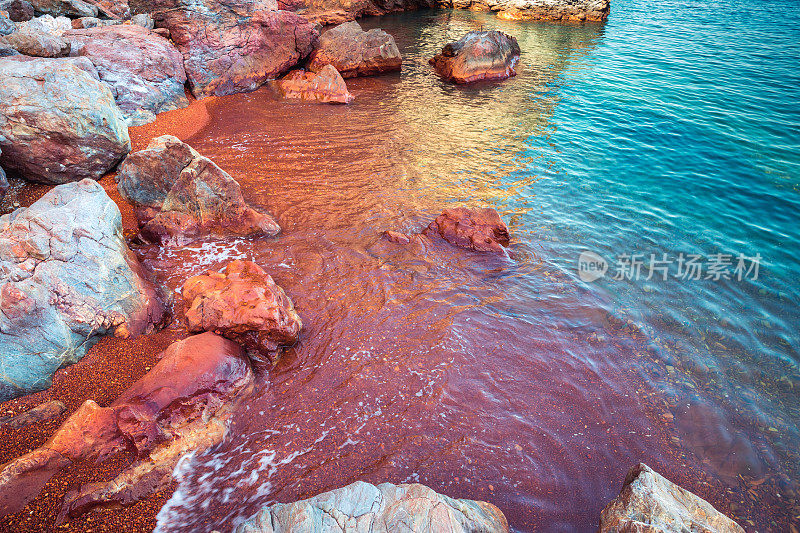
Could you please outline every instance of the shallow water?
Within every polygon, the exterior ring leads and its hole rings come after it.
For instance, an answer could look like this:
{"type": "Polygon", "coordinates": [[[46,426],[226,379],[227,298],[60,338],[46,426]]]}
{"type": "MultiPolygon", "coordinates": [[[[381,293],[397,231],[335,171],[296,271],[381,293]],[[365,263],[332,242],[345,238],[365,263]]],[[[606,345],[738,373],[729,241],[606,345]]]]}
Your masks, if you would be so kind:
{"type": "Polygon", "coordinates": [[[227,443],[182,463],[178,490],[159,516],[160,531],[227,530],[268,502],[303,498],[354,481],[421,482],[452,496],[489,500],[501,507],[516,531],[591,531],[631,465],[642,460],[707,499],[754,531],[787,531],[799,521],[798,303],[800,184],[800,6],[795,2],[617,0],[607,24],[573,26],[503,22],[489,15],[458,11],[430,11],[363,20],[364,27],[382,27],[395,36],[406,60],[402,74],[347,81],[356,102],[345,108],[280,101],[270,89],[197,103],[208,111],[209,125],[187,140],[239,180],[247,199],[275,215],[284,230],[279,239],[212,242],[175,249],[141,248],[142,258],[176,290],[188,276],[242,257],[261,264],[292,297],[305,323],[302,341],[267,374],[256,397],[238,415],[227,443]],[[501,83],[458,88],[438,80],[426,62],[443,44],[481,26],[515,34],[523,51],[519,76],[501,83]],[[424,248],[406,248],[381,240],[382,230],[419,231],[446,206],[461,204],[496,207],[512,229],[510,258],[487,257],[435,242],[424,248]],[[713,253],[762,257],[758,279],[676,279],[646,278],[651,255],[699,254],[707,267],[713,253]],[[589,283],[578,278],[578,255],[589,249],[611,262],[607,276],[589,283]],[[611,279],[619,254],[644,254],[643,279],[611,279]]]}

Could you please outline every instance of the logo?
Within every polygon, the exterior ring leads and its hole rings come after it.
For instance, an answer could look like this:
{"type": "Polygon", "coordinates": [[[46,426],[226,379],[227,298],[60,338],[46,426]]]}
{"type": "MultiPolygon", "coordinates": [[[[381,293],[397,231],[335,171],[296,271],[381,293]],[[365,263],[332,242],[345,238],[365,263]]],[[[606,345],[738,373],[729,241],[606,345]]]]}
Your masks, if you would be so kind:
{"type": "Polygon", "coordinates": [[[580,279],[585,282],[592,282],[603,277],[608,269],[608,263],[602,256],[590,251],[585,251],[578,257],[578,274],[580,279]]]}

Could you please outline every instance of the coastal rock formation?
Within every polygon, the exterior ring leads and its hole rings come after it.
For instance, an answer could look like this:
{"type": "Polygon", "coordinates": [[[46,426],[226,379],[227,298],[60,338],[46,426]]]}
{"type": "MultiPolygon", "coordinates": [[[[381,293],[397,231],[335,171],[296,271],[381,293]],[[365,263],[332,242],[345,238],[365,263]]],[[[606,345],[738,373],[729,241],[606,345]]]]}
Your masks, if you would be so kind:
{"type": "Polygon", "coordinates": [[[292,71],[282,79],[276,82],[282,96],[286,98],[309,100],[325,103],[332,103],[349,104],[355,97],[348,91],[345,81],[336,69],[331,65],[326,65],[317,73],[300,70],[292,71]]]}
{"type": "Polygon", "coordinates": [[[322,34],[310,57],[309,69],[315,72],[320,72],[327,65],[333,65],[344,78],[371,75],[400,70],[402,62],[402,58],[394,39],[391,35],[379,29],[373,29],[365,32],[356,21],[341,24],[322,34]]]}
{"type": "Polygon", "coordinates": [[[116,104],[108,86],[100,81],[92,63],[86,58],[62,59],[39,59],[23,61],[0,59],[0,134],[0,164],[8,169],[18,171],[23,178],[44,183],[57,184],[89,178],[97,179],[114,167],[130,150],[130,141],[124,118],[116,104]]]}
{"type": "Polygon", "coordinates": [[[279,10],[275,0],[156,0],[149,5],[157,26],[169,29],[173,40],[184,57],[186,70],[192,91],[198,98],[213,95],[223,95],[254,90],[266,82],[287,71],[310,53],[319,32],[312,23],[297,14],[279,10]]]}
{"type": "Polygon", "coordinates": [[[423,232],[425,235],[437,234],[452,244],[462,247],[484,252],[497,252],[505,254],[505,248],[509,243],[510,238],[508,228],[495,210],[490,208],[480,209],[471,209],[463,207],[445,209],[423,232]]]}
{"type": "Polygon", "coordinates": [[[59,367],[79,361],[102,335],[125,337],[149,332],[163,318],[164,308],[160,295],[154,286],[144,279],[141,267],[123,239],[121,216],[116,205],[95,181],[89,179],[55,187],[31,206],[0,217],[0,401],[49,387],[52,376],[59,367]]]}
{"type": "Polygon", "coordinates": [[[255,361],[267,360],[273,363],[280,348],[291,346],[297,342],[302,324],[291,300],[264,270],[253,262],[237,260],[228,264],[222,272],[210,271],[206,274],[193,277],[186,281],[181,291],[186,307],[186,318],[188,329],[192,332],[211,331],[237,342],[246,348],[255,361]]]}
{"type": "Polygon", "coordinates": [[[520,48],[515,38],[498,31],[470,31],[458,41],[447,44],[440,53],[429,61],[441,76],[456,83],[468,83],[483,80],[500,80],[516,75],[514,68],[520,56],[520,48]]]}
{"type": "Polygon", "coordinates": [[[27,21],[33,18],[35,14],[32,4],[26,0],[0,0],[0,11],[6,11],[10,20],[14,22],[20,22],[27,21]]]}
{"type": "MultiPolygon", "coordinates": [[[[9,184],[7,180],[6,174],[2,167],[0,167],[0,201],[4,198],[7,191],[9,187],[9,184]]],[[[0,156],[2,156],[2,152],[0,149],[0,156]]]]}
{"type": "Polygon", "coordinates": [[[272,533],[280,531],[345,531],[352,533],[407,531],[422,533],[451,532],[456,533],[502,533],[510,531],[505,517],[497,507],[485,502],[462,499],[456,500],[440,494],[421,484],[396,485],[385,483],[376,486],[362,481],[358,481],[350,485],[324,493],[309,499],[285,504],[278,503],[268,506],[239,526],[234,533],[272,533]]]}
{"type": "Polygon", "coordinates": [[[350,0],[278,0],[281,9],[300,12],[308,19],[324,25],[339,24],[365,16],[377,16],[389,13],[431,8],[436,7],[436,0],[360,0],[356,1],[350,0]]]}
{"type": "Polygon", "coordinates": [[[48,58],[64,57],[69,55],[71,50],[71,43],[60,37],[45,33],[26,30],[12,33],[4,37],[0,36],[0,41],[6,44],[21,54],[29,56],[48,58]]]}
{"type": "Polygon", "coordinates": [[[62,16],[54,17],[50,15],[43,15],[18,24],[17,25],[17,30],[23,32],[25,31],[47,33],[56,36],[60,36],[66,31],[72,29],[72,22],[69,18],[62,16]]]}
{"type": "Polygon", "coordinates": [[[139,125],[154,121],[157,113],[185,107],[189,104],[184,89],[186,78],[182,55],[169,41],[139,25],[127,24],[97,27],[65,32],[64,37],[79,45],[81,55],[90,59],[97,71],[100,79],[111,87],[117,104],[131,125],[139,125]]]}
{"type": "Polygon", "coordinates": [[[618,533],[639,532],[666,533],[690,531],[700,531],[712,533],[744,533],[744,529],[735,522],[715,509],[712,505],[701,498],[671,482],[644,464],[639,463],[628,472],[619,496],[607,505],[601,514],[599,533],[618,533]]]}
{"type": "Polygon", "coordinates": [[[47,481],[59,471],[73,463],[93,459],[102,460],[132,445],[142,458],[109,482],[89,484],[68,495],[61,516],[75,515],[98,504],[127,504],[168,484],[177,461],[185,453],[220,442],[226,430],[228,417],[236,401],[250,393],[253,381],[253,372],[239,345],[207,332],[172,344],[162,355],[158,363],[108,407],[101,407],[91,400],[84,402],[43,446],[0,467],[0,514],[17,512],[36,496],[47,481]]]}
{"type": "MultiPolygon", "coordinates": [[[[610,0],[563,0],[555,2],[551,0],[511,0],[499,3],[493,6],[488,5],[491,0],[473,0],[468,8],[473,9],[485,3],[491,10],[498,11],[498,18],[510,20],[538,20],[561,21],[585,21],[598,22],[607,20],[610,10],[610,0]]],[[[455,4],[460,0],[452,0],[455,4]]]]}
{"type": "Polygon", "coordinates": [[[130,154],[122,164],[116,178],[118,191],[135,206],[142,237],[148,241],[174,245],[183,244],[201,236],[211,235],[221,237],[236,235],[242,236],[253,235],[275,236],[281,229],[272,217],[249,207],[242,196],[239,183],[214,163],[175,137],[166,135],[153,139],[146,149],[130,154]]]}
{"type": "Polygon", "coordinates": [[[95,17],[98,15],[98,9],[93,4],[83,0],[28,0],[31,4],[36,15],[49,15],[55,17],[61,16],[70,17],[84,17],[88,16],[95,17]]]}

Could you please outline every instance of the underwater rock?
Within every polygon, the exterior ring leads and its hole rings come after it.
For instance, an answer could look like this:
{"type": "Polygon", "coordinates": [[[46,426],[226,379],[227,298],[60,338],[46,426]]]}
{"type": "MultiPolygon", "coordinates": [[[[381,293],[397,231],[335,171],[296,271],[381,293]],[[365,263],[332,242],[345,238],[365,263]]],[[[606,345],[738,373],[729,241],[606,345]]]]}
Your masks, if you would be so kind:
{"type": "Polygon", "coordinates": [[[373,29],[365,32],[357,22],[353,21],[338,25],[322,34],[310,57],[309,70],[320,73],[326,65],[333,65],[344,78],[371,75],[401,70],[402,58],[394,39],[391,35],[380,29],[373,29]]]}
{"type": "Polygon", "coordinates": [[[186,281],[181,290],[186,308],[186,321],[190,332],[212,331],[244,346],[255,361],[260,362],[262,357],[273,363],[280,348],[291,346],[297,342],[302,326],[301,320],[294,308],[293,302],[263,269],[251,261],[236,260],[228,264],[222,272],[210,271],[206,274],[193,277],[186,281]]]}
{"type": "Polygon", "coordinates": [[[744,529],[735,522],[717,510],[705,500],[671,482],[641,462],[628,472],[619,496],[607,505],[601,513],[599,533],[679,533],[690,531],[713,533],[744,533],[744,529]]]}
{"type": "Polygon", "coordinates": [[[324,103],[330,103],[349,104],[355,97],[348,91],[345,81],[336,69],[331,65],[326,65],[317,73],[300,70],[292,71],[276,83],[281,94],[286,98],[316,101],[324,103]]]}
{"type": "Polygon", "coordinates": [[[163,244],[179,245],[203,236],[258,235],[275,236],[281,229],[272,217],[249,207],[242,196],[239,183],[215,164],[175,137],[166,135],[152,140],[146,149],[130,154],[122,164],[116,177],[117,187],[122,196],[135,205],[142,237],[146,240],[163,244]]]}
{"type": "Polygon", "coordinates": [[[495,210],[490,208],[480,209],[471,209],[463,207],[444,209],[444,211],[422,232],[427,235],[436,234],[452,244],[462,247],[484,252],[497,252],[505,254],[505,248],[509,243],[510,238],[508,228],[495,210]]]}
{"type": "Polygon", "coordinates": [[[502,80],[516,75],[514,68],[520,56],[520,48],[515,38],[498,31],[471,31],[458,41],[450,43],[443,47],[442,52],[431,59],[430,63],[442,77],[451,81],[462,84],[485,80],[502,80]]]}

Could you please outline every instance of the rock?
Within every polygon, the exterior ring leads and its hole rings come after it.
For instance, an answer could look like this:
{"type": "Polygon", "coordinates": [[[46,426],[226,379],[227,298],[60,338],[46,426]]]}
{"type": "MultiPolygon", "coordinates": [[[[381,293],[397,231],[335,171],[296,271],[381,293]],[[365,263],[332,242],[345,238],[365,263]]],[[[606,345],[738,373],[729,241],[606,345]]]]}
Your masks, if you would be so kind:
{"type": "Polygon", "coordinates": [[[59,37],[46,33],[26,31],[18,31],[4,37],[3,41],[20,53],[25,55],[39,57],[52,58],[69,56],[71,49],[71,43],[59,37]]]}
{"type": "Polygon", "coordinates": [[[164,309],[161,294],[144,278],[142,269],[123,239],[121,216],[116,205],[96,181],[88,180],[57,186],[28,208],[21,208],[0,218],[0,377],[0,401],[47,388],[55,371],[60,367],[77,362],[102,335],[125,336],[145,334],[163,319],[164,309]]]}
{"type": "Polygon", "coordinates": [[[8,35],[16,31],[16,26],[12,20],[8,16],[7,12],[0,10],[0,36],[8,35]]]}
{"type": "Polygon", "coordinates": [[[127,0],[85,0],[88,2],[96,6],[100,14],[104,15],[111,19],[115,19],[119,21],[129,19],[131,15],[131,11],[127,0]]]}
{"type": "Polygon", "coordinates": [[[281,229],[269,215],[250,208],[242,196],[239,185],[231,176],[183,142],[172,136],[162,136],[152,140],[146,149],[131,154],[122,164],[116,178],[120,194],[135,205],[142,238],[149,241],[175,245],[185,243],[202,236],[211,235],[221,237],[236,235],[242,236],[253,235],[275,236],[281,229]]]}
{"type": "Polygon", "coordinates": [[[348,104],[355,98],[349,92],[344,80],[337,70],[331,65],[327,65],[317,73],[300,70],[292,71],[276,83],[283,97],[295,99],[310,100],[326,103],[335,103],[348,104]]]}
{"type": "Polygon", "coordinates": [[[0,425],[6,425],[16,430],[34,423],[51,420],[60,416],[66,411],[66,407],[61,401],[49,401],[14,416],[0,418],[0,425]]]}
{"type": "Polygon", "coordinates": [[[109,20],[101,19],[94,17],[81,17],[83,18],[73,19],[72,22],[72,29],[86,29],[98,27],[103,26],[115,25],[121,23],[116,20],[109,20]]]}
{"type": "Polygon", "coordinates": [[[66,31],[72,29],[72,23],[70,19],[62,16],[56,17],[49,15],[43,15],[18,24],[17,31],[25,31],[47,33],[56,36],[60,36],[66,31]]]}
{"type": "Polygon", "coordinates": [[[186,322],[190,332],[212,331],[244,346],[252,356],[260,355],[264,358],[254,357],[255,361],[267,360],[273,363],[280,348],[294,345],[298,340],[302,324],[291,300],[264,270],[253,262],[237,260],[228,264],[222,272],[209,271],[206,275],[195,276],[186,281],[181,291],[186,309],[186,322]]]}
{"type": "Polygon", "coordinates": [[[389,230],[384,232],[384,237],[391,242],[407,245],[411,242],[411,237],[408,235],[400,232],[389,230]]]}
{"type": "Polygon", "coordinates": [[[41,58],[24,62],[11,59],[0,59],[0,134],[0,162],[5,168],[17,171],[26,179],[52,184],[57,184],[89,178],[97,179],[110,170],[130,151],[130,141],[124,118],[116,104],[108,86],[100,81],[92,63],[86,58],[64,59],[47,59],[41,58]]]}
{"type": "Polygon", "coordinates": [[[22,22],[30,20],[35,16],[34,9],[31,3],[26,0],[0,0],[0,11],[6,11],[11,21],[16,22],[22,22]]]}
{"type": "Polygon", "coordinates": [[[450,532],[455,533],[503,533],[509,531],[509,526],[502,512],[495,506],[485,502],[462,499],[456,500],[440,494],[421,484],[396,485],[384,483],[377,486],[361,481],[357,481],[348,486],[320,494],[306,500],[285,504],[279,503],[268,506],[237,527],[234,533],[272,533],[282,531],[345,531],[352,533],[411,531],[418,533],[450,532]]]}
{"type": "MultiPolygon", "coordinates": [[[[4,198],[7,191],[10,185],[7,179],[6,174],[2,167],[0,167],[0,202],[4,198]]],[[[2,152],[0,149],[0,156],[2,156],[2,152]]]]}
{"type": "Polygon", "coordinates": [[[185,107],[189,104],[184,88],[186,80],[182,56],[171,42],[139,25],[115,25],[65,32],[64,37],[82,46],[81,55],[89,58],[96,69],[100,79],[111,87],[117,104],[130,125],[136,126],[152,122],[158,113],[185,107]]]}
{"type": "Polygon", "coordinates": [[[394,12],[409,11],[436,7],[436,0],[360,0],[356,2],[349,0],[279,0],[279,5],[281,9],[300,12],[307,18],[323,25],[332,25],[354,20],[364,16],[377,16],[394,12]]]}
{"type": "Polygon", "coordinates": [[[641,462],[628,472],[619,496],[607,505],[601,514],[599,533],[677,533],[692,531],[712,533],[744,533],[744,529],[735,522],[715,509],[712,505],[701,498],[671,482],[641,462]]]}
{"type": "Polygon", "coordinates": [[[50,15],[54,17],[62,16],[69,17],[98,17],[98,10],[96,6],[82,0],[29,0],[37,15],[50,15]]]}
{"type": "Polygon", "coordinates": [[[154,22],[151,16],[145,13],[134,15],[131,19],[131,23],[145,28],[149,30],[154,29],[154,22]]]}
{"type": "Polygon", "coordinates": [[[183,54],[185,67],[193,93],[199,98],[212,95],[223,95],[254,90],[266,82],[287,71],[310,53],[313,43],[319,35],[314,25],[297,14],[277,10],[277,3],[273,0],[153,0],[151,8],[157,26],[169,29],[173,40],[183,54]]]}
{"type": "Polygon", "coordinates": [[[323,33],[310,57],[309,69],[315,72],[320,72],[325,65],[333,65],[341,74],[345,78],[378,74],[393,71],[401,70],[402,58],[398,48],[392,36],[380,29],[373,29],[365,32],[356,21],[341,24],[323,33]]]}
{"type": "Polygon", "coordinates": [[[483,80],[500,80],[516,75],[514,68],[520,56],[520,49],[515,38],[498,31],[471,31],[458,41],[450,43],[443,48],[441,53],[432,58],[430,62],[441,76],[456,83],[468,83],[483,80]]]}
{"type": "Polygon", "coordinates": [[[62,516],[75,515],[98,504],[128,503],[167,485],[177,461],[183,454],[218,443],[224,435],[228,419],[236,402],[252,391],[253,373],[241,347],[232,342],[207,332],[172,344],[151,371],[133,385],[108,407],[101,407],[88,399],[42,447],[0,466],[0,514],[17,512],[39,493],[44,484],[57,472],[73,463],[92,459],[103,460],[130,445],[134,446],[142,458],[109,483],[92,483],[66,496],[62,516]]]}
{"type": "MultiPolygon", "coordinates": [[[[598,22],[607,20],[610,9],[610,0],[563,0],[555,2],[551,0],[509,0],[500,3],[491,9],[498,11],[499,18],[510,20],[539,20],[562,21],[589,21],[598,22]]],[[[474,5],[479,2],[473,2],[474,5]]]]}
{"type": "Polygon", "coordinates": [[[484,252],[488,251],[506,253],[504,247],[508,246],[510,238],[508,228],[494,209],[471,209],[463,207],[458,207],[445,210],[422,232],[427,235],[436,234],[452,244],[462,247],[484,252]]]}

